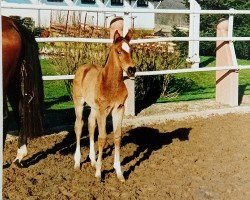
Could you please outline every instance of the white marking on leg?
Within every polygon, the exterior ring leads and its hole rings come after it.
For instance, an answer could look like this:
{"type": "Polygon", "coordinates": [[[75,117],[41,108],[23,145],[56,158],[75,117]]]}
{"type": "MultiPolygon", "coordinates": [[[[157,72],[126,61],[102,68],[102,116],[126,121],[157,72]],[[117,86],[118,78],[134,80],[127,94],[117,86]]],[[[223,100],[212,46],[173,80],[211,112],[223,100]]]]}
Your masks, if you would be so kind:
{"type": "Polygon", "coordinates": [[[121,172],[120,160],[118,154],[117,156],[117,152],[115,152],[114,165],[114,169],[115,167],[116,171],[121,172]]]}
{"type": "Polygon", "coordinates": [[[91,161],[91,165],[94,166],[95,166],[96,162],[96,158],[94,146],[94,140],[90,140],[90,150],[89,157],[91,161]]]}
{"type": "Polygon", "coordinates": [[[122,45],[122,49],[128,53],[129,53],[130,49],[129,45],[125,42],[123,42],[122,45]]]}
{"type": "Polygon", "coordinates": [[[125,180],[123,176],[123,174],[121,170],[120,157],[119,150],[115,149],[114,163],[114,167],[116,171],[117,176],[120,181],[124,182],[125,180]]]}
{"type": "Polygon", "coordinates": [[[76,169],[80,168],[81,153],[80,152],[80,146],[77,146],[76,149],[74,157],[75,163],[74,168],[76,169]]]}
{"type": "Polygon", "coordinates": [[[17,161],[17,159],[20,163],[21,161],[27,154],[27,149],[26,145],[22,145],[17,151],[17,155],[14,161],[13,162],[17,161]]]}
{"type": "Polygon", "coordinates": [[[102,161],[101,163],[100,159],[98,159],[95,166],[96,166],[96,170],[95,177],[100,178],[101,178],[101,171],[102,161]]]}

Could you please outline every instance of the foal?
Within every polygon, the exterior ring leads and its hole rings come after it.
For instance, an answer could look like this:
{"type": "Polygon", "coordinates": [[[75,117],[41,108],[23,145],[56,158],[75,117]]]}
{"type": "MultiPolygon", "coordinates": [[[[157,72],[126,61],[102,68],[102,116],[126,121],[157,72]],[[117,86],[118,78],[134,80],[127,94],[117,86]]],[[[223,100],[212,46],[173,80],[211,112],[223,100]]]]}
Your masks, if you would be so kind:
{"type": "Polygon", "coordinates": [[[107,133],[106,132],[106,118],[111,111],[112,113],[115,149],[114,162],[114,167],[116,171],[118,179],[121,181],[125,181],[121,170],[120,159],[121,127],[123,115],[124,115],[124,104],[128,94],[126,87],[123,81],[123,70],[127,73],[128,77],[133,78],[136,70],[131,57],[131,52],[129,42],[132,36],[132,31],[130,30],[124,38],[116,31],[114,35],[114,40],[112,45],[104,68],[93,64],[87,64],[77,69],[73,83],[73,96],[76,118],[75,124],[76,142],[76,149],[74,157],[75,163],[75,169],[80,168],[80,161],[81,157],[80,148],[80,141],[83,124],[82,116],[84,101],[92,108],[88,119],[88,123],[90,146],[89,158],[90,158],[92,166],[96,166],[96,171],[95,175],[97,178],[101,178],[101,170],[103,149],[105,145],[107,133]],[[97,162],[94,146],[94,134],[96,126],[96,122],[97,120],[99,134],[98,137],[98,146],[99,152],[97,162]]]}

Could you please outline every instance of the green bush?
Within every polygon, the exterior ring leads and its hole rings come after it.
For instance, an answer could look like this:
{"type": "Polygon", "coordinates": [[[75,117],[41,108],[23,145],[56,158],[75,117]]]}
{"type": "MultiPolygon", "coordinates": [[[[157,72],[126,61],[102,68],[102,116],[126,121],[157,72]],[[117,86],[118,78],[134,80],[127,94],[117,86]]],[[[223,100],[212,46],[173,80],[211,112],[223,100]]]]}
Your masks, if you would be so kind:
{"type": "MultiPolygon", "coordinates": [[[[109,44],[97,44],[75,43],[60,43],[60,45],[56,44],[53,48],[52,62],[55,67],[58,74],[74,74],[77,68],[81,65],[87,63],[95,63],[104,66],[108,55],[109,48],[109,44]]],[[[136,65],[137,71],[148,71],[168,69],[174,69],[180,66],[179,52],[169,53],[168,50],[168,43],[162,44],[148,44],[132,45],[133,49],[133,59],[136,65]]],[[[147,102],[158,99],[160,95],[168,95],[168,85],[170,78],[169,74],[162,76],[154,76],[136,77],[136,102],[147,102]]],[[[69,95],[71,95],[71,87],[72,81],[66,80],[65,82],[69,95]]]]}
{"type": "Polygon", "coordinates": [[[25,26],[31,31],[33,31],[35,26],[35,23],[33,19],[29,17],[26,17],[22,18],[19,16],[10,16],[10,18],[15,19],[13,20],[17,21],[25,26]]]}
{"type": "MultiPolygon", "coordinates": [[[[80,66],[87,63],[95,63],[103,66],[105,64],[106,58],[108,54],[108,48],[106,44],[83,43],[60,43],[60,45],[54,45],[52,49],[52,63],[55,67],[56,70],[58,74],[62,74],[67,75],[75,74],[76,69],[80,66]]],[[[70,80],[65,80],[65,84],[68,92],[71,97],[71,91],[72,81],[70,80]]]]}

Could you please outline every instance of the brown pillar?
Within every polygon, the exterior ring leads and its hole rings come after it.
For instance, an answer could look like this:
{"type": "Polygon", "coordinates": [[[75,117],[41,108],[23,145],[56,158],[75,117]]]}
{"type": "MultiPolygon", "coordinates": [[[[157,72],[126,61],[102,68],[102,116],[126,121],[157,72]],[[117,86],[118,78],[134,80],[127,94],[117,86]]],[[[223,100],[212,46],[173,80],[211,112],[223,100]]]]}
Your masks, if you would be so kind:
{"type": "MultiPolygon", "coordinates": [[[[238,106],[238,71],[234,70],[226,70],[222,71],[217,71],[216,74],[216,101],[221,103],[230,105],[231,106],[238,106]]],[[[230,49],[230,42],[232,41],[217,41],[216,44],[216,66],[232,66],[234,65],[233,60],[234,55],[232,55],[232,51],[230,49]]],[[[219,22],[217,26],[217,37],[227,37],[228,35],[228,20],[224,20],[219,22]]]]}
{"type": "Polygon", "coordinates": [[[122,17],[115,17],[112,21],[111,19],[110,26],[110,39],[113,39],[114,38],[114,34],[117,29],[119,33],[121,35],[123,35],[123,31],[124,21],[122,17]]]}

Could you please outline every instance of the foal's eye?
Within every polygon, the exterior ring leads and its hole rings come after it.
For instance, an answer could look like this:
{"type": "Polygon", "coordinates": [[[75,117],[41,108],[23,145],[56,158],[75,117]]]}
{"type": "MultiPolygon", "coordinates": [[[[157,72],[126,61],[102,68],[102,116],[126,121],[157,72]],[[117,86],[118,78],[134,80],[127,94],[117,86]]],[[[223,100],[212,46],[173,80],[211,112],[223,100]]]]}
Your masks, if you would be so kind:
{"type": "Polygon", "coordinates": [[[121,54],[123,52],[119,51],[118,50],[118,54],[121,54]]]}

